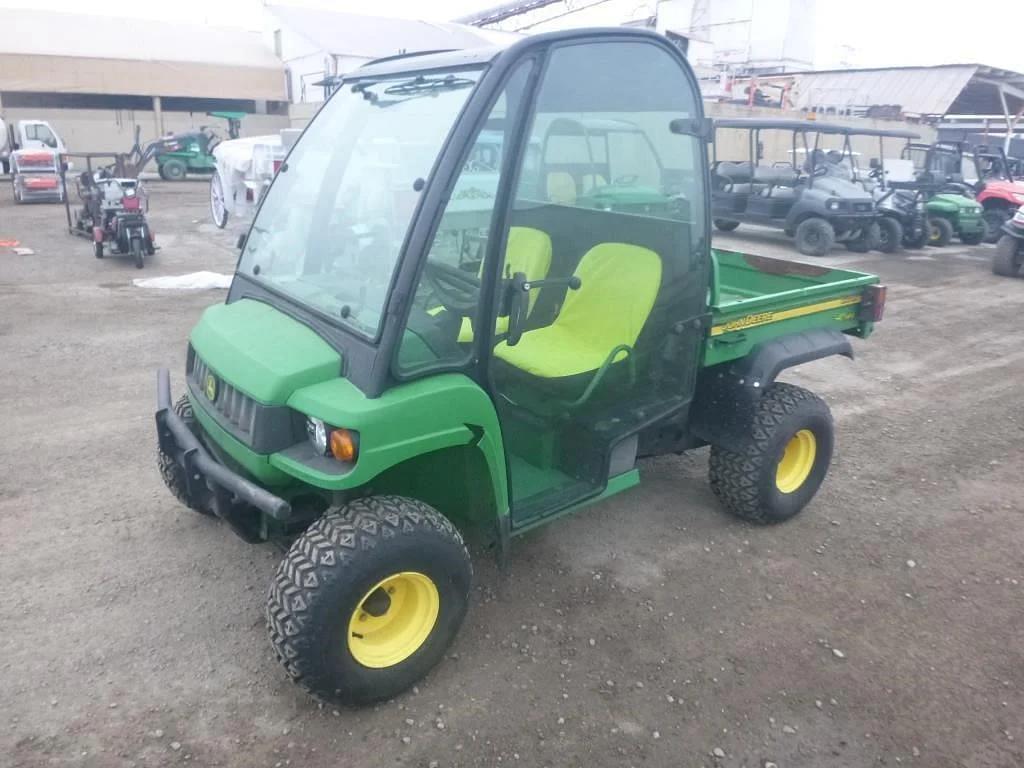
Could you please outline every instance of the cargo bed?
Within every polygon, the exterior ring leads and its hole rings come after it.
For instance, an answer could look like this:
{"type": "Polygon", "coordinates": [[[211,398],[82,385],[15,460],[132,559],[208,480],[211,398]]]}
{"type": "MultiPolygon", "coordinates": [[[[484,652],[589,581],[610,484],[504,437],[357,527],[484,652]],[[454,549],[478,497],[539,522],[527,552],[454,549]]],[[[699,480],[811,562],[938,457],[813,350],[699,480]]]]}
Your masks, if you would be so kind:
{"type": "Polygon", "coordinates": [[[745,254],[733,251],[713,249],[713,276],[709,298],[712,326],[705,344],[704,365],[709,366],[746,356],[757,343],[787,334],[815,328],[832,328],[864,338],[872,332],[873,322],[861,318],[860,308],[865,288],[879,282],[878,276],[819,265],[745,254]]]}

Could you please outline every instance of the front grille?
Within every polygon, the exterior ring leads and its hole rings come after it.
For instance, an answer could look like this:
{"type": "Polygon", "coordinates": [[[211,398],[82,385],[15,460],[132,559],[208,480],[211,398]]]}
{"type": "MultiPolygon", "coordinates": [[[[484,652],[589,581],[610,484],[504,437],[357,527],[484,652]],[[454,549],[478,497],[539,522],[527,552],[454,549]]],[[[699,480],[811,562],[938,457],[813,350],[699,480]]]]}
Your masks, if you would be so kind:
{"type": "Polygon", "coordinates": [[[214,411],[220,414],[224,420],[239,432],[247,436],[252,434],[256,409],[255,401],[212,372],[204,361],[198,355],[194,355],[189,377],[193,386],[193,391],[201,396],[204,400],[212,405],[214,411]],[[207,394],[207,378],[211,374],[216,382],[216,390],[214,399],[210,400],[207,394]]]}

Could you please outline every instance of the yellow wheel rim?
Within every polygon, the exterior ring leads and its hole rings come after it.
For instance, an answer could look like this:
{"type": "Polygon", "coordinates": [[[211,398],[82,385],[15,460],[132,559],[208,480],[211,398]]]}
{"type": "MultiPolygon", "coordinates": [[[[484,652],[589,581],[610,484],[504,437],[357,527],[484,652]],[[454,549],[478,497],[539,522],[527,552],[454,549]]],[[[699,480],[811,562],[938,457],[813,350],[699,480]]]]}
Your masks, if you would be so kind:
{"type": "Polygon", "coordinates": [[[437,588],[430,578],[418,572],[401,572],[382,580],[368,591],[359,602],[349,621],[347,642],[350,653],[357,662],[369,668],[386,668],[402,662],[418,650],[430,635],[439,614],[440,600],[437,588]]]}
{"type": "Polygon", "coordinates": [[[817,449],[815,436],[810,430],[804,429],[797,432],[786,445],[783,455],[777,466],[776,479],[776,486],[781,493],[792,493],[802,486],[810,474],[814,464],[817,449]]]}

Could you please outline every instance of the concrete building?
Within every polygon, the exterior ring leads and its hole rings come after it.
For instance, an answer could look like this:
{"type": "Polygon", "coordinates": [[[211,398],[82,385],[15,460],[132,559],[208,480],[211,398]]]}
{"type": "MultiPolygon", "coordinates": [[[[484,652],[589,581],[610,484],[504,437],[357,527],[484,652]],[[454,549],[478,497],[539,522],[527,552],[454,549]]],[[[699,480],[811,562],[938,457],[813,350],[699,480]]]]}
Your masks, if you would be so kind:
{"type": "Polygon", "coordinates": [[[71,151],[125,151],[130,148],[135,127],[140,126],[142,140],[217,122],[205,114],[212,110],[237,110],[251,114],[242,123],[243,135],[266,134],[287,126],[287,92],[283,66],[257,34],[241,30],[155,21],[12,9],[3,11],[4,32],[0,39],[0,114],[5,120],[40,119],[50,121],[71,151]]]}

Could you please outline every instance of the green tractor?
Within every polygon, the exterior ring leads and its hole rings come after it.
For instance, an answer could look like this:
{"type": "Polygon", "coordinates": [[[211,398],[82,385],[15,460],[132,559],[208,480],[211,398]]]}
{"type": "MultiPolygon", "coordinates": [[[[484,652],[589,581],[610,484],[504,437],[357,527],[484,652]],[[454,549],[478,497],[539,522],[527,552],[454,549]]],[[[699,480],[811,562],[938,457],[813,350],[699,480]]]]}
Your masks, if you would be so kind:
{"type": "Polygon", "coordinates": [[[956,236],[966,245],[977,245],[985,239],[987,230],[982,206],[975,200],[974,191],[962,178],[962,149],[958,144],[937,142],[933,144],[909,143],[904,147],[901,158],[912,161],[917,178],[929,190],[925,207],[928,218],[928,230],[927,245],[945,246],[956,236]]]}
{"type": "MultiPolygon", "coordinates": [[[[216,169],[216,160],[213,154],[214,149],[221,140],[217,134],[207,126],[203,126],[197,131],[190,131],[159,138],[150,143],[141,153],[141,157],[155,159],[160,177],[165,180],[172,181],[182,180],[189,174],[212,174],[216,169]]],[[[227,120],[229,139],[237,139],[240,134],[241,121],[245,116],[244,112],[218,111],[206,113],[210,116],[227,120]]]]}
{"type": "Polygon", "coordinates": [[[710,446],[710,487],[727,510],[751,524],[782,523],[809,504],[829,472],[835,432],[827,403],[804,388],[776,380],[785,369],[829,356],[853,357],[852,337],[866,339],[882,316],[886,293],[875,275],[711,249],[707,146],[711,131],[693,71],[676,46],[652,31],[618,28],[529,35],[506,48],[426,53],[382,59],[352,72],[313,119],[276,174],[246,236],[226,303],[208,308],[191,333],[185,363],[186,393],[174,402],[166,368],[157,375],[159,471],[172,495],[197,513],[217,516],[250,542],[280,542],[287,551],[269,588],[266,615],[271,644],[291,679],[318,697],[354,705],[385,700],[412,686],[445,656],[470,606],[472,567],[464,536],[492,544],[502,563],[515,537],[639,485],[643,459],[710,446]],[[658,157],[637,150],[637,131],[658,157]],[[580,127],[594,150],[580,151],[580,127]]]}

